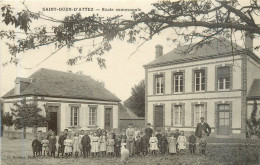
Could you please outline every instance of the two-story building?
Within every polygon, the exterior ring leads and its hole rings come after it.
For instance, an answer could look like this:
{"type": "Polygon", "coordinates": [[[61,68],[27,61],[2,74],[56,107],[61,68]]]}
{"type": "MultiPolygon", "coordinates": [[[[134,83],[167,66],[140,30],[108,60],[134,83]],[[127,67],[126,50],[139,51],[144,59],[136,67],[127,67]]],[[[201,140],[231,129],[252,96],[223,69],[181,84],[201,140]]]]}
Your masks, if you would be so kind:
{"type": "MultiPolygon", "coordinates": [[[[7,93],[2,97],[4,102],[3,106],[4,112],[11,112],[11,108],[15,108],[14,103],[24,100],[28,103],[36,104],[42,110],[40,113],[45,116],[46,115],[45,108],[46,107],[50,113],[51,120],[48,124],[48,127],[38,128],[43,130],[44,132],[49,129],[53,130],[58,134],[65,129],[74,130],[88,130],[100,128],[109,130],[113,128],[118,128],[118,105],[121,100],[89,76],[46,69],[40,69],[27,78],[16,77],[14,88],[7,93]]],[[[21,130],[17,130],[13,127],[9,128],[5,128],[4,131],[21,132],[21,130]]],[[[26,130],[28,134],[32,133],[32,128],[27,128],[26,130]]]]}
{"type": "Polygon", "coordinates": [[[213,135],[245,135],[247,114],[247,94],[254,80],[260,78],[260,59],[252,52],[252,39],[248,38],[246,49],[233,43],[233,48],[228,40],[221,38],[220,40],[214,39],[208,44],[206,44],[194,51],[186,51],[189,46],[180,46],[168,53],[163,54],[163,48],[160,44],[156,46],[156,59],[148,64],[144,66],[145,70],[146,90],[146,100],[145,104],[146,114],[146,123],[151,123],[156,128],[160,128],[171,127],[173,130],[177,128],[186,131],[194,131],[196,126],[200,121],[200,117],[204,116],[206,121],[212,128],[213,135]]]}

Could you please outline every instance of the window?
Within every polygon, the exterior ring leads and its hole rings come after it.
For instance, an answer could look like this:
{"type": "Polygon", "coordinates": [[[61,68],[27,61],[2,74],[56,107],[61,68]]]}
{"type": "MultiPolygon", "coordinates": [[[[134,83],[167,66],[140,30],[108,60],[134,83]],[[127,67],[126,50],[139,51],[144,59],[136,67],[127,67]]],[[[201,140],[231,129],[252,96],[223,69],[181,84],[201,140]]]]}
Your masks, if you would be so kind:
{"type": "Polygon", "coordinates": [[[194,115],[195,119],[195,123],[199,123],[200,122],[200,118],[203,117],[205,117],[205,105],[203,104],[196,104],[195,107],[195,114],[194,115]]]}
{"type": "Polygon", "coordinates": [[[218,89],[221,90],[230,89],[230,67],[228,66],[224,66],[226,67],[220,67],[217,69],[217,73],[218,89]]]}
{"type": "Polygon", "coordinates": [[[205,69],[199,69],[201,70],[197,70],[194,72],[195,76],[195,91],[205,91],[206,80],[205,73],[205,69]]]}
{"type": "Polygon", "coordinates": [[[181,125],[182,123],[182,105],[174,105],[174,111],[175,115],[174,113],[175,119],[175,123],[174,121],[175,125],[181,125]]]}
{"type": "Polygon", "coordinates": [[[155,76],[156,90],[156,94],[163,94],[164,92],[164,79],[163,75],[159,75],[155,76]]]}
{"type": "Polygon", "coordinates": [[[90,107],[89,112],[89,125],[94,126],[98,125],[97,124],[97,107],[90,107]]]}
{"type": "Polygon", "coordinates": [[[179,73],[174,73],[173,76],[174,89],[174,93],[178,93],[183,92],[184,87],[183,83],[184,85],[183,79],[183,75],[184,77],[183,72],[177,72],[179,73]]]}
{"type": "Polygon", "coordinates": [[[70,126],[78,126],[78,119],[79,111],[79,107],[71,107],[71,115],[70,122],[70,126]]]}
{"type": "Polygon", "coordinates": [[[229,126],[229,117],[230,105],[228,104],[220,104],[219,106],[218,104],[219,116],[219,126],[229,126]]]}

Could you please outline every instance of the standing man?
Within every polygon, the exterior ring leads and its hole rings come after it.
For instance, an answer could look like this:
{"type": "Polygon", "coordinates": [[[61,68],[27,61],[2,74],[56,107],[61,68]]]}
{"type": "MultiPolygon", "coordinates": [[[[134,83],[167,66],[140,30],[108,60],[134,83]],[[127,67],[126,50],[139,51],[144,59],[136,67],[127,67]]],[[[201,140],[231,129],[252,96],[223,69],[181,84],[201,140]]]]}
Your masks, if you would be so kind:
{"type": "Polygon", "coordinates": [[[208,137],[210,135],[211,131],[211,129],[209,125],[205,122],[204,121],[204,117],[202,117],[200,118],[201,122],[199,123],[198,123],[196,128],[195,135],[196,137],[201,138],[202,136],[202,130],[204,130],[204,131],[207,135],[208,137]]]}
{"type": "Polygon", "coordinates": [[[65,144],[64,146],[64,141],[66,138],[65,134],[62,132],[61,133],[60,137],[59,135],[58,144],[59,144],[58,151],[58,158],[60,153],[61,153],[62,158],[64,154],[65,144]]]}
{"type": "Polygon", "coordinates": [[[127,128],[126,133],[126,138],[127,136],[126,143],[126,147],[129,151],[129,156],[132,156],[134,153],[134,139],[135,131],[132,125],[132,123],[130,123],[129,126],[129,128],[127,128]]]}

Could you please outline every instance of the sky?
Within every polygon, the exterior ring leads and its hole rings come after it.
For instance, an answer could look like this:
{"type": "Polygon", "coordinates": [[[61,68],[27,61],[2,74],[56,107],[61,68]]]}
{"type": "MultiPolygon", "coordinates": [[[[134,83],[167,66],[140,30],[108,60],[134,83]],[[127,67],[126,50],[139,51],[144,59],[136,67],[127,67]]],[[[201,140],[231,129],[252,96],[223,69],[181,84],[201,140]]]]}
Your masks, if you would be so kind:
{"type": "MultiPolygon", "coordinates": [[[[80,71],[96,80],[102,81],[105,83],[105,87],[113,93],[123,101],[130,97],[131,93],[131,88],[145,78],[145,71],[143,66],[155,59],[155,46],[158,44],[163,45],[163,52],[167,53],[176,47],[166,39],[170,36],[174,37],[173,33],[169,31],[164,31],[164,32],[156,36],[151,40],[147,42],[136,51],[137,48],[140,43],[131,44],[124,41],[116,40],[112,42],[112,50],[105,54],[107,69],[100,69],[96,61],[72,66],[67,65],[66,62],[69,58],[78,54],[77,49],[70,49],[64,48],[56,53],[42,63],[39,63],[55,51],[55,46],[44,46],[39,49],[27,51],[18,55],[21,60],[19,65],[10,64],[4,67],[0,65],[0,75],[1,79],[0,84],[1,89],[0,94],[2,96],[14,87],[14,81],[16,77],[28,77],[39,69],[41,68],[45,68],[62,71],[66,72],[70,70],[74,73],[80,71]],[[135,53],[131,55],[134,51],[135,53]]],[[[116,14],[122,14],[126,18],[130,17],[130,12],[101,11],[103,7],[107,10],[121,8],[133,9],[138,8],[145,12],[150,10],[152,8],[151,1],[146,0],[138,1],[129,1],[125,0],[117,1],[108,0],[96,1],[89,1],[79,1],[75,2],[69,1],[25,1],[26,6],[33,12],[38,12],[40,11],[46,15],[59,19],[77,12],[59,11],[43,11],[43,8],[51,8],[55,7],[62,10],[67,7],[76,8],[90,8],[99,9],[101,10],[97,13],[103,16],[112,16],[116,14]]],[[[0,64],[10,59],[10,54],[5,44],[2,40],[0,46],[1,55],[0,64]]],[[[87,52],[91,50],[93,43],[92,41],[85,41],[75,45],[75,46],[83,45],[83,52],[87,52]]],[[[22,1],[9,2],[2,2],[10,4],[19,10],[24,8],[22,1]]],[[[31,26],[48,25],[47,21],[42,21],[33,22],[35,23],[31,26]]],[[[82,16],[92,15],[94,12],[86,11],[81,12],[82,16]]],[[[0,28],[6,28],[2,24],[0,28]]],[[[93,42],[98,43],[98,39],[93,42]]]]}

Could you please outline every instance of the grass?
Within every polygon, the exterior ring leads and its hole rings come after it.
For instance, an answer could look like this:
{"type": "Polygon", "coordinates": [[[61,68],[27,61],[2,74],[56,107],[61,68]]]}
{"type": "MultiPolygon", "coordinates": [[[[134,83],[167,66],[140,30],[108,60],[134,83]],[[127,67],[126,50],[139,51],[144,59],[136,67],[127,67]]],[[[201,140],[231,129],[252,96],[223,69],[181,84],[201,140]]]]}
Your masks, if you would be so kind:
{"type": "MultiPolygon", "coordinates": [[[[188,164],[206,165],[210,164],[217,165],[222,165],[234,164],[238,165],[255,164],[260,164],[260,149],[259,145],[246,141],[245,143],[237,144],[232,143],[222,144],[215,145],[209,144],[207,154],[206,156],[200,156],[198,153],[194,155],[189,155],[188,151],[182,155],[173,155],[175,156],[168,155],[164,156],[158,155],[155,157],[151,156],[144,158],[135,157],[129,160],[127,164],[154,165],[167,164],[190,165],[188,164]]],[[[100,165],[104,164],[105,165],[120,164],[120,158],[90,158],[86,159],[82,158],[68,158],[70,159],[62,158],[59,159],[55,158],[31,158],[32,154],[31,147],[31,140],[26,140],[16,139],[10,140],[6,138],[1,138],[1,164],[14,165],[19,165],[23,164],[30,165],[76,165],[81,164],[100,165]]]]}

